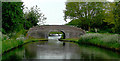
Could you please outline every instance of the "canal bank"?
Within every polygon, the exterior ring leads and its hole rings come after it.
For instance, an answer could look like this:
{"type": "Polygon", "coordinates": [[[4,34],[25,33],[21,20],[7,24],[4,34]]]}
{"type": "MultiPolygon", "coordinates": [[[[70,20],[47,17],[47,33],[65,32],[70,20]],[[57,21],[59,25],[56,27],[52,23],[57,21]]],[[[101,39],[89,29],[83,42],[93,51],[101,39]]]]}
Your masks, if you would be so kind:
{"type": "Polygon", "coordinates": [[[115,52],[104,49],[103,49],[93,46],[78,44],[70,42],[65,42],[65,44],[62,43],[64,42],[59,41],[56,39],[50,39],[47,41],[40,41],[28,43],[24,45],[21,47],[14,49],[14,50],[7,53],[2,56],[2,61],[8,61],[13,60],[15,61],[20,60],[18,61],[27,60],[33,60],[48,59],[52,59],[50,60],[55,59],[81,59],[86,61],[87,58],[87,60],[91,60],[95,59],[98,60],[98,59],[107,60],[113,59],[118,60],[120,58],[120,54],[119,54],[115,52]]]}
{"type": "Polygon", "coordinates": [[[9,40],[6,44],[5,41],[2,41],[2,55],[15,49],[21,47],[26,44],[32,42],[43,41],[47,41],[47,39],[35,39],[31,38],[33,39],[28,39],[23,41],[19,41],[18,43],[18,40],[10,41],[9,40]],[[15,43],[15,41],[16,41],[16,42],[15,43]]]}
{"type": "Polygon", "coordinates": [[[120,52],[120,35],[116,34],[106,34],[92,33],[88,33],[84,35],[83,35],[78,39],[79,38],[69,39],[59,39],[62,41],[68,41],[75,42],[79,44],[91,45],[94,46],[106,49],[114,51],[120,52]]]}
{"type": "MultiPolygon", "coordinates": [[[[10,49],[11,49],[4,52],[4,54],[3,54],[3,59],[6,59],[6,56],[7,56],[7,58],[11,59],[11,58],[9,58],[11,55],[13,56],[17,54],[19,55],[19,54],[22,54],[22,56],[21,56],[22,58],[21,59],[24,59],[25,58],[26,59],[26,57],[28,58],[31,59],[31,56],[35,56],[35,57],[32,57],[33,58],[36,59],[36,58],[39,59],[39,58],[42,59],[42,57],[44,57],[45,60],[47,58],[48,59],[48,56],[49,56],[50,59],[50,56],[52,56],[51,58],[53,58],[53,59],[56,58],[57,59],[61,58],[62,60],[67,55],[69,58],[70,59],[69,54],[72,54],[72,55],[70,55],[70,56],[72,56],[72,57],[75,56],[74,58],[71,58],[71,59],[74,59],[75,58],[75,59],[81,59],[79,57],[82,57],[80,56],[82,53],[85,57],[90,54],[90,57],[92,57],[93,53],[94,53],[95,56],[94,59],[97,56],[100,57],[104,55],[106,58],[104,58],[102,57],[102,59],[106,59],[107,58],[107,59],[113,58],[114,59],[114,58],[120,58],[119,54],[120,55],[119,50],[118,50],[118,52],[114,52],[117,51],[116,49],[110,49],[110,47],[108,47],[107,48],[104,46],[101,47],[100,43],[99,44],[93,44],[93,43],[90,43],[91,39],[93,40],[93,39],[95,39],[95,40],[98,41],[98,40],[96,40],[96,38],[95,35],[93,36],[93,35],[91,35],[87,37],[83,35],[83,36],[81,36],[82,37],[82,42],[81,39],[78,39],[78,38],[73,38],[73,39],[60,39],[58,40],[58,39],[53,39],[57,37],[53,37],[50,40],[45,40],[45,39],[29,39],[29,40],[25,40],[24,43],[15,47],[10,49]],[[16,52],[13,52],[17,49],[19,50],[20,49],[21,50],[21,48],[23,48],[23,50],[21,51],[21,53],[17,51],[16,52]],[[63,54],[65,54],[65,53],[63,53],[64,51],[69,51],[69,53],[67,53],[65,56],[63,54]],[[72,51],[73,49],[75,49],[75,51],[78,50],[77,53],[73,53],[73,51],[72,51]],[[114,56],[112,57],[112,55],[109,56],[110,53],[113,53],[115,55],[115,57],[114,56]],[[106,51],[105,54],[102,53],[103,51],[101,52],[101,49],[106,51]],[[91,47],[94,47],[95,48],[90,50],[89,47],[91,48],[91,47]],[[25,53],[28,54],[26,57],[23,57],[25,55],[25,53]],[[89,40],[86,40],[86,39],[88,39],[88,37],[91,37],[91,39],[89,38],[89,40]],[[98,49],[99,52],[96,52],[96,49],[98,49]],[[81,53],[79,53],[80,55],[77,55],[78,52],[81,52],[81,53]],[[30,53],[30,57],[27,57],[29,54],[28,53],[30,53]],[[35,55],[39,53],[40,54],[40,58],[39,55],[35,55]],[[44,54],[42,54],[43,56],[41,56],[41,53],[44,53],[44,54]],[[85,48],[80,46],[85,46],[85,48]],[[103,55],[99,56],[100,54],[103,54],[103,55]],[[107,53],[106,52],[110,52],[109,54],[107,53]],[[27,47],[24,46],[29,45],[27,47]],[[50,51],[54,51],[50,53],[50,51]],[[46,54],[50,54],[50,55],[46,55],[46,54]],[[59,56],[58,53],[61,55],[59,56]],[[84,37],[86,37],[85,40],[84,37]],[[87,41],[87,43],[84,42],[87,41]],[[38,50],[38,51],[35,51],[35,50],[38,50]],[[83,54],[83,52],[86,52],[83,54]],[[32,53],[34,52],[35,54],[32,53]],[[97,55],[95,54],[98,53],[97,55]],[[79,51],[78,49],[80,49],[79,51]],[[57,50],[57,52],[55,50],[57,50]],[[69,50],[71,50],[70,52],[69,50]],[[82,50],[83,52],[81,52],[82,50]],[[94,52],[92,52],[93,50],[94,52]],[[59,52],[61,52],[61,54],[59,52]],[[52,56],[52,54],[54,55],[52,56]],[[56,55],[57,57],[55,57],[56,55]],[[87,45],[87,48],[86,48],[87,45]],[[62,50],[61,50],[62,47],[62,50]],[[26,52],[23,51],[26,51],[26,52]],[[10,56],[7,55],[10,55],[10,56]],[[43,40],[41,41],[41,40],[43,40]],[[61,40],[59,41],[59,40],[61,40]],[[34,44],[34,43],[36,43],[34,44]],[[80,45],[78,46],[78,45],[80,45]],[[96,47],[96,46],[98,46],[96,47]],[[76,47],[78,47],[76,48],[76,47]],[[60,48],[58,49],[58,48],[60,48]],[[51,49],[49,50],[49,49],[51,49]],[[28,51],[28,50],[30,50],[28,51]],[[36,53],[36,52],[38,52],[36,53]],[[13,54],[13,53],[15,53],[13,54]],[[86,54],[86,53],[88,53],[86,54]],[[35,58],[35,57],[37,57],[35,58]],[[108,58],[108,57],[110,57],[108,58]],[[94,38],[93,37],[94,37],[94,38]],[[77,46],[76,45],[77,45],[77,46]],[[100,47],[100,48],[99,47],[100,47]],[[104,48],[104,49],[103,48],[104,48]],[[27,50],[26,49],[27,49],[27,50]],[[72,50],[71,50],[72,49],[72,50]],[[99,51],[100,50],[100,51],[99,51]],[[88,52],[87,51],[88,51],[88,52]],[[11,53],[12,52],[12,53],[11,53]],[[24,52],[24,53],[23,53],[24,52]],[[94,53],[95,52],[95,53],[94,53]],[[101,52],[101,53],[100,52],[101,52]],[[100,53],[100,54],[99,53],[100,53]],[[62,55],[61,54],[62,54],[62,55]],[[107,54],[107,55],[106,55],[107,54]],[[76,55],[77,55],[77,56],[76,55]],[[53,56],[54,56],[54,57],[53,56]],[[63,57],[64,56],[64,57],[63,57]],[[106,56],[107,56],[107,57],[106,56]],[[114,57],[114,58],[113,57],[114,57]]],[[[101,35],[97,35],[97,37],[101,35]]],[[[67,57],[65,59],[68,59],[67,57]]],[[[97,58],[97,59],[100,59],[100,58],[97,58]]],[[[105,36],[104,37],[106,38],[105,36]]],[[[84,58],[87,59],[87,58],[84,58]]],[[[113,37],[113,35],[112,36],[113,37]]],[[[116,37],[116,36],[115,36],[116,37]]],[[[113,39],[112,39],[113,40],[113,39]]],[[[93,41],[92,41],[93,42],[93,41]]],[[[94,41],[95,42],[95,41],[94,41]]],[[[91,59],[91,58],[90,58],[91,59]]]]}
{"type": "MultiPolygon", "coordinates": [[[[59,39],[60,41],[67,42],[72,42],[80,44],[90,45],[95,46],[106,49],[114,51],[120,52],[120,46],[119,39],[120,41],[119,37],[120,35],[114,34],[116,35],[110,35],[110,34],[108,35],[95,33],[90,34],[92,33],[88,34],[86,34],[80,37],[82,38],[78,39],[80,38],[65,39],[59,39]],[[118,37],[118,41],[117,39],[118,37]]],[[[2,50],[2,54],[3,54],[12,50],[20,47],[26,44],[31,42],[42,41],[47,41],[47,39],[29,39],[22,41],[19,43],[17,42],[15,46],[14,44],[15,43],[10,41],[6,43],[3,41],[2,44],[3,42],[2,46],[4,47],[2,50]],[[13,45],[12,47],[11,44],[13,44],[13,45]]]]}

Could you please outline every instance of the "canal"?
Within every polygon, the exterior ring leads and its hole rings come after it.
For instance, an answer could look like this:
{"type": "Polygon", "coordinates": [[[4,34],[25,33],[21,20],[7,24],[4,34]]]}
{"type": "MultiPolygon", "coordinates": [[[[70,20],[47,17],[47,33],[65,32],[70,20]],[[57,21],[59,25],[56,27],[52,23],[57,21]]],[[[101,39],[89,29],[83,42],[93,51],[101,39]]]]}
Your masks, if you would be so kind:
{"type": "Polygon", "coordinates": [[[57,36],[55,37],[50,37],[49,36],[48,41],[44,41],[32,42],[25,45],[21,47],[7,53],[2,56],[2,61],[19,61],[33,59],[86,59],[90,60],[95,59],[120,59],[120,53],[115,52],[104,49],[99,48],[97,47],[85,45],[81,45],[74,43],[70,42],[66,42],[64,43],[58,40],[59,37],[60,39],[59,35],[57,38],[57,36]]]}

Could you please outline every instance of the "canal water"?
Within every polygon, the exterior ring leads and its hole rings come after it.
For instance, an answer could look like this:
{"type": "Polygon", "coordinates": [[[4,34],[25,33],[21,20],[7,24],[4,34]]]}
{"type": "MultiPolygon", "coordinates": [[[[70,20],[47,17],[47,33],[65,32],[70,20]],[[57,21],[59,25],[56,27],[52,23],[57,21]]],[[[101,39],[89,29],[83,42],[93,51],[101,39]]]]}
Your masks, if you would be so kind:
{"type": "Polygon", "coordinates": [[[48,39],[50,40],[46,41],[32,42],[25,45],[21,47],[7,53],[2,56],[2,61],[17,61],[28,60],[35,59],[33,60],[40,59],[85,59],[89,60],[98,59],[106,59],[106,60],[112,59],[116,60],[114,59],[118,60],[119,59],[120,61],[120,53],[115,52],[104,49],[99,48],[97,47],[85,45],[79,45],[75,43],[70,42],[66,42],[64,43],[59,41],[58,38],[60,38],[60,36],[56,37],[58,36],[54,37],[50,37],[48,39]]]}

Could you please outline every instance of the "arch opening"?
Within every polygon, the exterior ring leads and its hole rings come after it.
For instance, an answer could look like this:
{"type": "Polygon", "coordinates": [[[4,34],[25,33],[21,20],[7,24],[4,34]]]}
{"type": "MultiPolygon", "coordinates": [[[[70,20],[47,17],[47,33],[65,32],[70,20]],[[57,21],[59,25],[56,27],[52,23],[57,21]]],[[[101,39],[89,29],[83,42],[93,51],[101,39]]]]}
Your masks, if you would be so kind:
{"type": "Polygon", "coordinates": [[[48,33],[48,40],[49,38],[50,37],[58,37],[58,39],[65,39],[65,32],[61,31],[53,31],[55,30],[51,31],[48,33]]]}
{"type": "Polygon", "coordinates": [[[62,38],[63,37],[62,39],[65,39],[66,38],[65,35],[66,37],[65,32],[61,31],[63,34],[62,38]]]}

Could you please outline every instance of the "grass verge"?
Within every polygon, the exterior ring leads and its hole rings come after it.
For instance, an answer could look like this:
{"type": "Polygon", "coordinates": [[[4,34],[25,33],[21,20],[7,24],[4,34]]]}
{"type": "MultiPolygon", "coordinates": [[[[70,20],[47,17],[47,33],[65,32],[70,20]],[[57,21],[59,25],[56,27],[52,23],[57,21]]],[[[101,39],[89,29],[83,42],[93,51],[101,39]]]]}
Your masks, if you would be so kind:
{"type": "Polygon", "coordinates": [[[34,42],[39,41],[46,40],[48,39],[35,39],[31,38],[33,39],[22,40],[18,40],[14,39],[16,40],[12,39],[2,41],[2,54],[3,54],[13,49],[18,48],[18,47],[30,42],[34,42]]]}
{"type": "Polygon", "coordinates": [[[93,45],[105,48],[114,50],[119,51],[120,51],[120,35],[116,34],[105,34],[93,33],[90,33],[86,34],[80,37],[80,40],[79,38],[78,43],[81,43],[93,45]]]}
{"type": "Polygon", "coordinates": [[[66,39],[60,39],[58,40],[63,41],[74,42],[78,42],[79,38],[68,38],[66,39]]]}
{"type": "Polygon", "coordinates": [[[0,35],[0,39],[2,39],[0,42],[0,46],[1,44],[0,49],[0,55],[5,53],[6,52],[11,51],[13,49],[18,48],[18,47],[30,42],[40,41],[38,40],[42,41],[40,40],[48,40],[46,39],[42,39],[44,38],[39,39],[35,39],[31,37],[32,38],[27,38],[25,37],[27,32],[28,31],[22,30],[21,31],[17,33],[12,33],[4,35],[6,34],[4,34],[0,35]],[[1,46],[2,46],[2,47],[1,48],[1,46]]]}
{"type": "Polygon", "coordinates": [[[0,55],[5,53],[6,52],[11,51],[11,50],[19,47],[27,43],[32,42],[38,41],[41,40],[48,40],[46,39],[42,39],[44,38],[39,39],[35,39],[31,37],[32,38],[26,38],[27,32],[27,30],[22,30],[18,32],[15,32],[7,34],[2,34],[2,32],[0,32],[0,40],[1,38],[0,42],[0,46],[1,44],[0,49],[0,55]]]}
{"type": "Polygon", "coordinates": [[[71,39],[72,38],[66,39],[59,39],[63,41],[64,41],[68,40],[66,41],[71,41],[75,42],[79,44],[86,44],[100,47],[113,50],[116,51],[120,51],[120,35],[116,34],[102,33],[104,34],[98,33],[88,33],[84,35],[83,35],[78,39],[79,38],[75,38],[71,39]]]}

